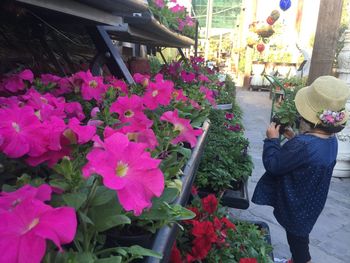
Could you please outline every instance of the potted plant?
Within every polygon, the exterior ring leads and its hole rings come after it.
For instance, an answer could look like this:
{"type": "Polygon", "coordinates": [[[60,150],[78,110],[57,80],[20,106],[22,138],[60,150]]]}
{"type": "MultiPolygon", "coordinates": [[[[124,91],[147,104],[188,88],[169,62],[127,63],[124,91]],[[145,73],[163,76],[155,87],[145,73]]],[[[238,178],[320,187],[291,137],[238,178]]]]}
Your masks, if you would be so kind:
{"type": "Polygon", "coordinates": [[[183,226],[184,230],[179,233],[176,243],[174,245],[170,262],[172,263],[189,262],[227,262],[238,263],[250,262],[269,263],[273,262],[269,255],[272,250],[271,244],[265,240],[265,233],[258,228],[256,224],[242,221],[234,220],[227,216],[227,209],[220,206],[219,202],[215,196],[212,194],[200,199],[197,194],[188,208],[197,214],[195,218],[184,222],[183,226]]]}
{"type": "Polygon", "coordinates": [[[196,177],[195,185],[199,188],[200,195],[206,195],[209,193],[216,193],[222,196],[221,201],[224,205],[244,209],[248,208],[249,204],[249,200],[247,190],[247,180],[252,170],[253,165],[249,155],[247,154],[247,150],[249,143],[247,139],[243,136],[243,130],[241,122],[239,120],[241,112],[236,104],[233,113],[216,110],[211,110],[209,117],[212,127],[208,135],[208,140],[196,177]]]}
{"type": "Polygon", "coordinates": [[[232,108],[232,103],[234,102],[236,94],[236,89],[235,84],[232,79],[229,75],[225,75],[225,78],[223,82],[218,83],[217,90],[216,100],[217,104],[216,109],[227,110],[233,109],[232,108]]]}

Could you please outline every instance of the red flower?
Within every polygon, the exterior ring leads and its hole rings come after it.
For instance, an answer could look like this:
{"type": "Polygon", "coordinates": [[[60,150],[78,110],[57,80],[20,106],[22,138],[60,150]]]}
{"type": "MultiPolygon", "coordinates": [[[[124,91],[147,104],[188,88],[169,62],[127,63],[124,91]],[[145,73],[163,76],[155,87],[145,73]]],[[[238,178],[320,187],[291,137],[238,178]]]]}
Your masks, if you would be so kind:
{"type": "Polygon", "coordinates": [[[206,197],[202,199],[202,205],[204,210],[210,214],[212,214],[217,210],[218,202],[218,201],[214,194],[211,194],[206,197]]]}
{"type": "Polygon", "coordinates": [[[234,115],[235,114],[231,113],[226,112],[225,114],[225,118],[228,120],[233,120],[234,116],[234,115]]]}
{"type": "Polygon", "coordinates": [[[230,221],[230,220],[225,217],[224,217],[220,220],[222,221],[220,222],[225,224],[227,228],[231,229],[236,230],[236,228],[235,224],[230,221]]]}
{"type": "Polygon", "coordinates": [[[193,185],[191,188],[191,194],[194,195],[198,195],[198,191],[197,187],[193,185]]]}
{"type": "Polygon", "coordinates": [[[218,217],[215,217],[214,220],[214,226],[215,230],[221,230],[222,227],[222,223],[218,217]]]}
{"type": "Polygon", "coordinates": [[[198,221],[194,221],[193,224],[192,235],[196,237],[196,238],[200,238],[206,240],[206,242],[215,242],[217,238],[214,227],[212,223],[213,222],[207,221],[200,222],[198,221]]]}
{"type": "Polygon", "coordinates": [[[206,240],[207,239],[201,238],[195,238],[193,241],[193,246],[191,251],[191,255],[197,260],[201,260],[205,258],[211,249],[211,243],[206,240]]]}
{"type": "Polygon", "coordinates": [[[240,263],[258,263],[257,259],[253,258],[241,258],[239,262],[240,263]]]}
{"type": "Polygon", "coordinates": [[[176,245],[176,242],[175,242],[172,248],[171,254],[170,257],[170,263],[180,263],[184,262],[182,260],[181,254],[179,250],[176,245]]]}

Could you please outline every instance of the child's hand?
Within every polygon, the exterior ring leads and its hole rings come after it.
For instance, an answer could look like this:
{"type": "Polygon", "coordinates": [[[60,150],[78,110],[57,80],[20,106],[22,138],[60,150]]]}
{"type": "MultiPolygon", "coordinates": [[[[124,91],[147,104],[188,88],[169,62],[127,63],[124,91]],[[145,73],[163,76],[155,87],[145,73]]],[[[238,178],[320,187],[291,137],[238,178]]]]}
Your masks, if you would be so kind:
{"type": "Polygon", "coordinates": [[[277,125],[277,127],[275,122],[272,122],[268,127],[266,133],[267,138],[271,139],[274,138],[279,138],[279,131],[280,125],[277,125]]]}

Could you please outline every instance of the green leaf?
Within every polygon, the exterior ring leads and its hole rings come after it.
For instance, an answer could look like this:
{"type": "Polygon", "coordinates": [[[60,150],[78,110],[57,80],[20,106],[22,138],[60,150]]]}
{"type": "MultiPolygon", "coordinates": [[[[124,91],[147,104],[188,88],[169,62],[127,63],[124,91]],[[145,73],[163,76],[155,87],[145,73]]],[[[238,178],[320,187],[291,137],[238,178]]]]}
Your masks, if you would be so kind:
{"type": "Polygon", "coordinates": [[[95,262],[93,263],[121,263],[122,261],[122,257],[120,256],[111,256],[113,257],[106,258],[95,260],[95,262]]]}
{"type": "Polygon", "coordinates": [[[54,170],[58,173],[62,175],[68,180],[70,181],[72,178],[72,174],[74,173],[73,168],[73,166],[71,162],[68,158],[64,157],[60,163],[54,166],[54,170]]]}
{"type": "Polygon", "coordinates": [[[162,254],[156,252],[149,249],[147,249],[137,245],[133,245],[135,246],[127,247],[123,247],[123,249],[124,249],[130,253],[130,254],[138,256],[145,256],[154,257],[160,259],[163,257],[162,254]]]}
{"type": "Polygon", "coordinates": [[[183,155],[185,158],[189,159],[191,157],[192,151],[193,150],[186,148],[182,147],[178,147],[174,149],[174,151],[179,153],[183,155]]]}
{"type": "Polygon", "coordinates": [[[101,217],[96,221],[95,222],[95,227],[97,231],[102,232],[107,230],[113,227],[120,226],[118,225],[130,224],[131,222],[131,220],[127,217],[128,216],[115,214],[107,217],[101,217]]]}
{"type": "Polygon", "coordinates": [[[93,206],[98,206],[103,205],[107,203],[114,198],[116,198],[116,194],[115,191],[110,190],[103,186],[99,186],[97,189],[96,195],[95,196],[91,201],[90,205],[93,206]]]}
{"type": "Polygon", "coordinates": [[[86,223],[94,225],[94,223],[87,215],[80,211],[78,211],[78,212],[80,219],[86,223]]]}
{"type": "Polygon", "coordinates": [[[68,194],[63,194],[62,197],[66,204],[69,206],[73,207],[77,210],[83,205],[87,198],[87,195],[84,193],[66,193],[68,194]]]}

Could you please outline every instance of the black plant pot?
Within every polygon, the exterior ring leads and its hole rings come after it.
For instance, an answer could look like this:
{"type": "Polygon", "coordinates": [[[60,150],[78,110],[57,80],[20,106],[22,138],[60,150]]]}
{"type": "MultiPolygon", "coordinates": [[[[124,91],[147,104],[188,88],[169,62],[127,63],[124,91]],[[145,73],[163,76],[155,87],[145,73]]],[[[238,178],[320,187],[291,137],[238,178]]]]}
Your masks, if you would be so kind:
{"type": "Polygon", "coordinates": [[[140,232],[142,231],[134,232],[127,232],[129,233],[119,231],[112,229],[114,230],[109,230],[106,234],[107,238],[106,239],[106,247],[124,246],[127,247],[134,245],[138,245],[145,248],[149,248],[149,250],[152,246],[153,238],[153,234],[148,232],[140,232]]]}
{"type": "MultiPolygon", "coordinates": [[[[221,198],[221,205],[229,207],[239,209],[246,209],[250,206],[249,199],[247,185],[247,180],[243,180],[245,181],[232,181],[231,185],[232,189],[226,189],[223,194],[221,198]]],[[[201,198],[205,197],[210,194],[218,195],[218,193],[211,189],[206,188],[204,189],[198,189],[198,196],[201,198]]]]}
{"type": "Polygon", "coordinates": [[[248,209],[249,205],[250,205],[249,200],[247,185],[248,181],[246,180],[242,180],[244,181],[236,181],[231,183],[232,188],[230,189],[225,190],[221,200],[222,200],[222,205],[225,206],[238,209],[248,209]]]}

